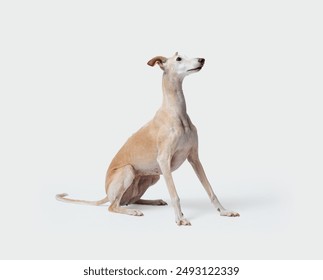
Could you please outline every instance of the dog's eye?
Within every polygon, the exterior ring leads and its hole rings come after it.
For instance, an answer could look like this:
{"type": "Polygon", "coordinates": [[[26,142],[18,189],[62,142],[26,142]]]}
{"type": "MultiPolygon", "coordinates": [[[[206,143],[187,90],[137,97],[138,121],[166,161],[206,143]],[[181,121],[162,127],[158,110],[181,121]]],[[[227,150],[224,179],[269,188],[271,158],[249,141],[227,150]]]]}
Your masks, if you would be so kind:
{"type": "Polygon", "coordinates": [[[177,57],[176,61],[181,61],[183,59],[181,57],[177,57]]]}

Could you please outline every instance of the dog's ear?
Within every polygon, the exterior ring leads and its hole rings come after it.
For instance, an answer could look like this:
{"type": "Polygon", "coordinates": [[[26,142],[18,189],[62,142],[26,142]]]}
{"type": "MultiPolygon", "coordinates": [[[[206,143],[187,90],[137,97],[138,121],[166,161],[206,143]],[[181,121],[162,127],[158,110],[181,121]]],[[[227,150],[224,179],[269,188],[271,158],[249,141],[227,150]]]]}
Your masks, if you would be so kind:
{"type": "Polygon", "coordinates": [[[150,66],[155,66],[156,62],[160,67],[161,69],[165,69],[163,67],[163,63],[165,63],[167,59],[168,58],[166,58],[162,56],[157,56],[153,58],[146,63],[150,66]]]}

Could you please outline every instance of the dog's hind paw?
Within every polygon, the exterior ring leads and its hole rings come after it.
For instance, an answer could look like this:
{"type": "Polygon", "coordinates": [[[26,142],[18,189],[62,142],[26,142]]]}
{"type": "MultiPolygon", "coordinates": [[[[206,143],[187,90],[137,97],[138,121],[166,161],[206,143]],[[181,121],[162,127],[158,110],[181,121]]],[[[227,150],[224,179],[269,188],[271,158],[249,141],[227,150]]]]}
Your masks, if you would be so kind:
{"type": "Polygon", "coordinates": [[[156,199],[156,204],[154,205],[163,206],[168,205],[167,202],[163,201],[165,200],[159,199],[157,201],[156,199]]]}

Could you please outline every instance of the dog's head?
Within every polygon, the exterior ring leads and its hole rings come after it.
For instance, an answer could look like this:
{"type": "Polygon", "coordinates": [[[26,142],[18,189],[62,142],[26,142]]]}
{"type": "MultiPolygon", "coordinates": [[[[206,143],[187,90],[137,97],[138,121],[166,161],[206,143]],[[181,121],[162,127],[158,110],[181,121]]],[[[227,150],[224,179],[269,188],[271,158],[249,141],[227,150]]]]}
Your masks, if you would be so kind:
{"type": "Polygon", "coordinates": [[[202,58],[188,58],[184,55],[180,55],[176,52],[174,56],[168,58],[161,56],[157,56],[149,60],[147,64],[151,66],[155,66],[157,63],[163,71],[168,74],[176,75],[183,78],[184,77],[190,74],[195,73],[201,70],[204,65],[206,59],[202,58]]]}

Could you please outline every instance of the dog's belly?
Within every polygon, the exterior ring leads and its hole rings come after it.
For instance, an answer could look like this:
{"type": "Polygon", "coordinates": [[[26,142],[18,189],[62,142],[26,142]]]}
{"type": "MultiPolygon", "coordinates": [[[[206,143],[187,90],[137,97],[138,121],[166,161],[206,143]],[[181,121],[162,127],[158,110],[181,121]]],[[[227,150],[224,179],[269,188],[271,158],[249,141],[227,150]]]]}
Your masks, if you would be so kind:
{"type": "Polygon", "coordinates": [[[157,160],[152,160],[154,161],[138,164],[134,164],[134,168],[137,175],[145,176],[152,175],[161,175],[161,171],[158,163],[157,160]]]}

